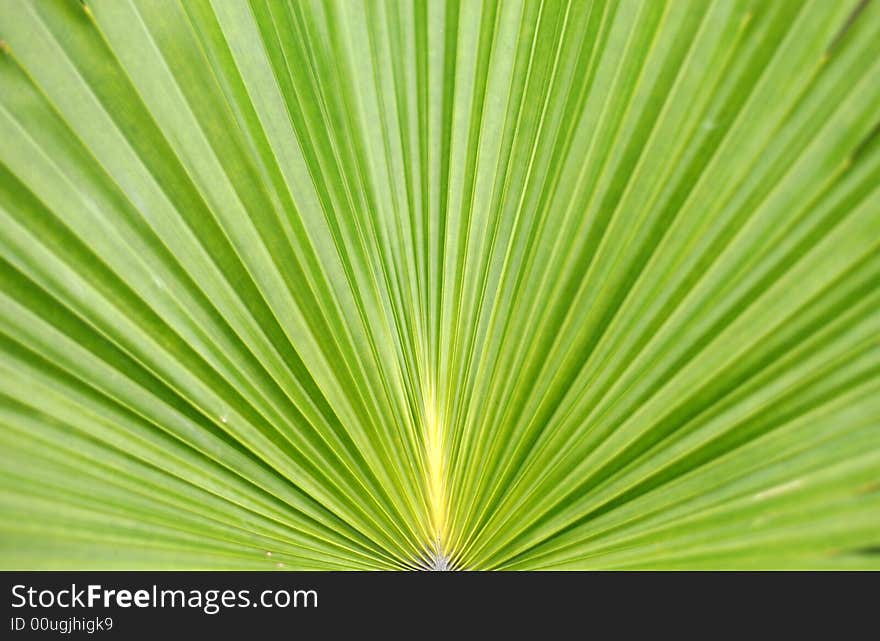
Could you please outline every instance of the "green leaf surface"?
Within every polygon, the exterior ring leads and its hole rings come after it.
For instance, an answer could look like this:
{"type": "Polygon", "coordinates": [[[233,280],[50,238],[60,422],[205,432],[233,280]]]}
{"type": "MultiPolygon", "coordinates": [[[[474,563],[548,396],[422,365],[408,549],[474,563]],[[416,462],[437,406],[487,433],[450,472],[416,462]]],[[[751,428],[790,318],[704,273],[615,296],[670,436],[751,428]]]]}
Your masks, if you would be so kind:
{"type": "Polygon", "coordinates": [[[0,568],[415,569],[448,564],[455,569],[810,568],[878,569],[880,559],[880,3],[855,0],[430,0],[6,0],[0,7],[0,568]]]}

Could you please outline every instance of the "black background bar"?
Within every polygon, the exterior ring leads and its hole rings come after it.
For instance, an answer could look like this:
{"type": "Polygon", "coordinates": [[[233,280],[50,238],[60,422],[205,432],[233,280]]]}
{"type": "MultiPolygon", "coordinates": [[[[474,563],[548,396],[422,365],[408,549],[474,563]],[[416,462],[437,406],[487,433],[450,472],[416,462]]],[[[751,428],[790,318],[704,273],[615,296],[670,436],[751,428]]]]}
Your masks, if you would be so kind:
{"type": "Polygon", "coordinates": [[[279,638],[439,638],[564,638],[609,639],[681,637],[712,638],[733,634],[745,639],[790,638],[797,629],[808,633],[810,638],[880,638],[880,573],[772,573],[646,573],[534,572],[530,573],[198,572],[3,572],[4,610],[0,639],[33,638],[233,638],[244,639],[279,638]],[[72,585],[84,590],[91,584],[110,590],[169,590],[198,591],[204,596],[210,590],[246,591],[250,600],[259,599],[267,589],[269,607],[249,604],[245,607],[223,607],[213,615],[198,607],[23,607],[15,608],[14,585],[56,592],[72,585]],[[32,629],[60,624],[112,618],[112,629],[70,634],[32,629]],[[280,607],[272,603],[278,590],[299,595],[300,607],[280,607]],[[317,593],[317,608],[305,590],[317,593]]]}

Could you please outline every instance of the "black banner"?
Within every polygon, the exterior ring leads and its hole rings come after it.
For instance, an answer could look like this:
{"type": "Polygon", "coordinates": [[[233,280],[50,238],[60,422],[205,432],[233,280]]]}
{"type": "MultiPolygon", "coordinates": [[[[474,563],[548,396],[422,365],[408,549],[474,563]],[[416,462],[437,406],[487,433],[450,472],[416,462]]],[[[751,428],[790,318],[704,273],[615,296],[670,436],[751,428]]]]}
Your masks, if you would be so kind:
{"type": "Polygon", "coordinates": [[[457,638],[473,638],[477,625],[494,632],[550,638],[569,637],[625,638],[634,634],[739,632],[765,638],[772,626],[788,632],[801,626],[815,633],[823,629],[838,639],[845,632],[877,633],[877,599],[880,575],[867,573],[400,573],[239,572],[3,572],[5,628],[0,638],[150,638],[212,635],[221,638],[297,637],[303,633],[329,639],[342,632],[430,638],[445,630],[457,638]]]}

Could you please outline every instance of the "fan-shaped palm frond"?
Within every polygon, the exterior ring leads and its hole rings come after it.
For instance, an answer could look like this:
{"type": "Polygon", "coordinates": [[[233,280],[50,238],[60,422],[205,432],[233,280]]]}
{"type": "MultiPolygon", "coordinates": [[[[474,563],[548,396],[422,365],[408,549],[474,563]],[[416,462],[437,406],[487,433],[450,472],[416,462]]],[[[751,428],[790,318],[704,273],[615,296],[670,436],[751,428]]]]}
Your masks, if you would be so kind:
{"type": "Polygon", "coordinates": [[[3,567],[390,568],[880,567],[880,233],[880,3],[824,0],[516,1],[8,0],[0,3],[0,558],[3,567]]]}

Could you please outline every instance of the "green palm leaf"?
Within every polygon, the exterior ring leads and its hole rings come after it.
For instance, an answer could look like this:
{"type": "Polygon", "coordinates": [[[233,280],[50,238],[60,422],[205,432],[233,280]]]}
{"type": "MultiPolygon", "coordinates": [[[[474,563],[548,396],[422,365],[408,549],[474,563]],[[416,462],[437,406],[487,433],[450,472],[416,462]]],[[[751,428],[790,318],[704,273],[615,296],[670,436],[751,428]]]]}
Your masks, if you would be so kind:
{"type": "Polygon", "coordinates": [[[469,1],[13,0],[0,3],[0,566],[6,568],[107,568],[378,569],[435,567],[492,569],[880,567],[880,147],[880,3],[848,1],[469,1]]]}

